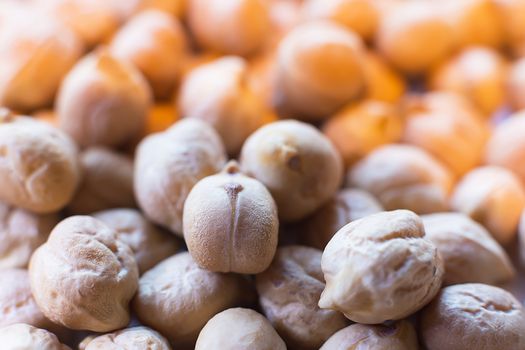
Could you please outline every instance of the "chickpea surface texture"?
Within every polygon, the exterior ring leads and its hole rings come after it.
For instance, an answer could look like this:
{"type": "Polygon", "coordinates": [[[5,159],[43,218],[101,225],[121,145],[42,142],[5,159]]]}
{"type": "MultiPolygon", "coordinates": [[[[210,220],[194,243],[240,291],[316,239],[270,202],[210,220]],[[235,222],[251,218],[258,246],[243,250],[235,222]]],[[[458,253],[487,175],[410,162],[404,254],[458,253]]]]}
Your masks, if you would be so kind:
{"type": "Polygon", "coordinates": [[[87,342],[82,350],[165,350],[170,350],[172,349],[166,339],[157,332],[146,327],[135,327],[131,328],[128,328],[112,333],[99,336],[87,342]]]}
{"type": "Polygon", "coordinates": [[[22,323],[18,323],[6,327],[0,328],[0,341],[3,350],[31,350],[35,349],[48,350],[72,350],[68,347],[60,342],[55,335],[46,330],[37,328],[27,324],[22,323]]]}

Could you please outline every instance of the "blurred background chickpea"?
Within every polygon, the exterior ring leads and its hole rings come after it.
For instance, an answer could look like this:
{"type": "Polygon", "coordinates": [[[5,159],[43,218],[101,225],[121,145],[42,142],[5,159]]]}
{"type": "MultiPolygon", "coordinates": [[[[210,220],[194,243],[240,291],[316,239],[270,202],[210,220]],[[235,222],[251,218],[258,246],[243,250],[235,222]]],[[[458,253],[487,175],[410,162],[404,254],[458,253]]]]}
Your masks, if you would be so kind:
{"type": "Polygon", "coordinates": [[[515,61],[509,71],[507,81],[507,91],[510,105],[513,109],[517,111],[525,108],[525,58],[515,61]]]}
{"type": "Polygon", "coordinates": [[[397,103],[405,93],[407,89],[406,83],[402,75],[394,69],[378,54],[372,51],[366,51],[366,58],[363,62],[366,89],[365,96],[370,99],[393,103],[397,103]]]}

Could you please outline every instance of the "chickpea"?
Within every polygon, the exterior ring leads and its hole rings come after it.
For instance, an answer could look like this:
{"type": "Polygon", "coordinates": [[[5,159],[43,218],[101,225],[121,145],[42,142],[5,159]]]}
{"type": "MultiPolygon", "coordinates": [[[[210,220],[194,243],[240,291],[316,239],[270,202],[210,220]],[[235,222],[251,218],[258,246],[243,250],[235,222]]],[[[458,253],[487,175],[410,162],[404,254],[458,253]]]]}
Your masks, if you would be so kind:
{"type": "Polygon", "coordinates": [[[119,350],[123,349],[128,350],[142,350],[146,349],[157,350],[170,350],[172,349],[166,339],[157,332],[146,327],[134,327],[132,328],[128,328],[112,333],[99,336],[82,343],[83,347],[81,350],[98,350],[102,349],[107,350],[119,350]]]}
{"type": "Polygon", "coordinates": [[[347,318],[355,322],[372,324],[405,318],[422,308],[438,293],[443,277],[443,262],[432,242],[427,238],[420,217],[406,209],[374,214],[350,223],[337,232],[328,244],[323,253],[321,263],[326,285],[319,301],[319,307],[342,311],[347,318]]]}
{"type": "Polygon", "coordinates": [[[35,349],[56,350],[72,350],[68,347],[60,342],[55,335],[46,330],[37,328],[27,324],[21,323],[17,323],[6,327],[0,328],[0,342],[2,345],[2,349],[7,350],[35,349]]]}
{"type": "Polygon", "coordinates": [[[179,22],[167,13],[157,10],[147,10],[136,15],[125,24],[117,33],[113,39],[110,48],[111,53],[116,57],[130,62],[140,70],[151,86],[154,96],[158,99],[170,98],[179,79],[182,68],[182,57],[185,53],[186,41],[184,30],[179,22]]]}
{"type": "Polygon", "coordinates": [[[512,279],[516,273],[507,254],[484,227],[474,221],[464,214],[454,213],[438,213],[421,216],[425,227],[426,235],[436,246],[444,261],[445,271],[443,283],[446,285],[472,282],[494,284],[506,282],[512,279]]]}
{"type": "Polygon", "coordinates": [[[507,82],[507,92],[510,104],[514,110],[518,110],[525,109],[525,57],[513,63],[512,67],[509,72],[507,82]]]}
{"type": "Polygon", "coordinates": [[[521,213],[525,207],[525,190],[517,177],[510,171],[500,167],[491,166],[477,168],[466,174],[464,178],[458,183],[451,198],[451,207],[456,211],[464,213],[487,228],[492,235],[500,244],[505,245],[509,244],[515,237],[520,218],[521,213]]]}
{"type": "Polygon", "coordinates": [[[120,146],[130,141],[143,130],[147,114],[151,101],[151,92],[147,82],[139,71],[132,65],[111,55],[107,50],[100,50],[86,56],[76,64],[63,81],[56,101],[59,124],[60,128],[69,134],[80,146],[84,147],[96,145],[112,147],[120,146]]]}
{"type": "Polygon", "coordinates": [[[157,10],[162,11],[175,17],[181,20],[186,14],[187,0],[137,0],[128,2],[115,1],[117,8],[120,8],[120,13],[121,11],[123,17],[127,18],[134,14],[138,13],[142,11],[151,10],[157,10]]]}
{"type": "Polygon", "coordinates": [[[176,123],[164,132],[153,134],[143,139],[139,145],[135,157],[134,188],[137,201],[147,218],[153,222],[168,228],[174,233],[182,237],[182,220],[184,203],[188,194],[193,186],[201,179],[220,171],[226,160],[225,150],[219,136],[213,128],[203,121],[192,119],[186,119],[176,123]]]}
{"type": "Polygon", "coordinates": [[[364,54],[363,44],[358,36],[342,27],[328,21],[321,21],[299,25],[289,32],[280,42],[277,53],[272,101],[274,107],[280,115],[308,121],[316,121],[324,119],[338,110],[342,106],[358,97],[363,91],[365,82],[363,66],[364,54]]]}
{"type": "Polygon", "coordinates": [[[364,60],[363,65],[366,89],[365,92],[365,97],[372,100],[383,101],[389,103],[397,103],[404,94],[407,88],[404,78],[394,69],[379,55],[371,51],[368,51],[364,60]]]}
{"type": "Polygon", "coordinates": [[[87,149],[80,154],[80,164],[82,172],[82,180],[75,195],[67,207],[68,211],[75,214],[89,214],[96,211],[120,207],[136,207],[133,190],[133,163],[128,157],[104,148],[98,147],[93,147],[87,149]]]}
{"type": "Polygon", "coordinates": [[[246,297],[251,295],[242,276],[237,275],[216,273],[199,268],[188,252],[183,252],[166,259],[144,274],[140,279],[138,291],[133,301],[133,309],[142,324],[149,326],[165,335],[176,349],[190,347],[194,345],[199,333],[209,319],[218,312],[242,303],[246,297]]]}
{"type": "Polygon", "coordinates": [[[491,349],[508,350],[522,349],[525,344],[525,312],[521,303],[511,294],[500,288],[482,284],[460,284],[443,288],[438,296],[422,312],[421,336],[426,348],[430,350],[447,349],[453,350],[474,349],[487,350],[491,349]]]}
{"type": "Polygon", "coordinates": [[[63,208],[71,199],[77,187],[80,178],[76,147],[70,138],[59,130],[47,124],[28,117],[16,117],[8,111],[0,109],[0,200],[7,204],[41,214],[55,212],[63,208]]]}
{"type": "Polygon", "coordinates": [[[195,350],[221,349],[222,350],[246,349],[257,350],[285,350],[287,347],[283,341],[272,327],[268,320],[258,313],[250,309],[238,308],[232,308],[219,313],[209,320],[200,333],[196,345],[195,350]]]}
{"type": "Polygon", "coordinates": [[[521,0],[495,0],[495,4],[497,5],[498,9],[504,18],[503,24],[506,42],[507,45],[515,56],[519,57],[525,55],[525,1],[521,0]]]}
{"type": "Polygon", "coordinates": [[[40,309],[47,318],[70,329],[82,329],[100,332],[111,331],[126,326],[129,321],[129,313],[128,304],[137,289],[138,279],[138,270],[131,249],[117,238],[116,232],[108,227],[100,221],[88,216],[73,216],[62,221],[52,231],[47,242],[36,250],[30,261],[29,271],[33,295],[40,309]]]}
{"type": "Polygon", "coordinates": [[[453,180],[451,172],[444,166],[423,150],[409,145],[392,145],[380,147],[358,162],[348,173],[347,180],[349,186],[357,187],[369,192],[376,197],[386,210],[403,209],[408,209],[420,214],[424,214],[442,211],[446,211],[448,206],[447,199],[452,186],[453,180]]]}
{"type": "Polygon", "coordinates": [[[466,96],[450,91],[432,91],[422,94],[410,94],[404,97],[400,104],[400,108],[406,116],[417,114],[435,113],[442,114],[452,114],[460,118],[464,116],[469,119],[483,119],[485,117],[481,112],[466,96]]]}
{"type": "Polygon", "coordinates": [[[269,268],[256,276],[256,285],[262,310],[271,323],[286,342],[288,346],[299,349],[319,349],[323,342],[340,329],[346,326],[347,322],[344,316],[336,311],[320,309],[317,304],[322,291],[325,285],[321,268],[321,250],[296,245],[283,247],[277,250],[276,256],[269,268]]]}
{"type": "Polygon", "coordinates": [[[343,167],[340,155],[328,139],[312,126],[298,121],[278,121],[267,125],[259,129],[248,138],[242,148],[240,160],[242,169],[247,175],[252,176],[264,184],[271,193],[277,205],[279,218],[286,222],[298,221],[311,214],[327,202],[336,192],[341,184],[343,167]]]}

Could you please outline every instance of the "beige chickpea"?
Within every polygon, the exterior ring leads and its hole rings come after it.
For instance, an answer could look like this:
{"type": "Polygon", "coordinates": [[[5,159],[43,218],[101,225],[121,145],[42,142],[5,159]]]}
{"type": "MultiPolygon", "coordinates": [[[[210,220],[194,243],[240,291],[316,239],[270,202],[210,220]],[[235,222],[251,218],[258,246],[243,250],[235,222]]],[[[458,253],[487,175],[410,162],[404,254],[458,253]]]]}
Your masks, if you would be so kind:
{"type": "Polygon", "coordinates": [[[449,54],[453,47],[453,41],[452,30],[448,23],[440,15],[437,3],[429,2],[408,1],[397,5],[391,10],[383,14],[376,38],[376,44],[380,53],[398,69],[405,73],[413,75],[425,73],[449,54]]]}
{"type": "Polygon", "coordinates": [[[144,273],[161,261],[176,253],[180,245],[174,236],[162,231],[146,219],[139,210],[122,208],[106,210],[94,213],[93,217],[101,221],[116,232],[119,239],[130,247],[134,254],[140,274],[144,273]]]}
{"type": "Polygon", "coordinates": [[[383,211],[381,204],[368,192],[357,189],[343,189],[336,194],[332,199],[321,208],[298,225],[301,241],[307,245],[322,250],[337,231],[347,224],[363,217],[383,211]]]}
{"type": "Polygon", "coordinates": [[[377,29],[379,22],[379,14],[374,2],[365,0],[311,0],[304,3],[302,11],[302,17],[306,20],[328,19],[344,26],[360,35],[364,40],[368,40],[372,39],[377,29]]]}
{"type": "Polygon", "coordinates": [[[225,2],[221,0],[188,0],[187,17],[189,29],[200,47],[209,50],[216,51],[220,53],[245,56],[256,52],[264,45],[270,26],[268,8],[263,0],[242,0],[225,2]]]}
{"type": "Polygon", "coordinates": [[[47,124],[28,117],[16,117],[4,110],[0,109],[0,200],[8,204],[37,213],[51,213],[62,209],[71,199],[78,184],[80,177],[76,146],[69,137],[59,130],[47,124]]]}
{"type": "Polygon", "coordinates": [[[82,344],[82,350],[123,350],[121,349],[130,350],[170,350],[172,349],[166,339],[157,332],[146,327],[134,327],[132,328],[128,328],[112,333],[103,335],[90,339],[82,344]]]}
{"type": "Polygon", "coordinates": [[[200,333],[196,345],[195,350],[235,350],[239,349],[262,350],[285,350],[287,348],[284,342],[273,328],[268,320],[258,313],[250,309],[238,308],[232,308],[219,313],[209,320],[200,333]]]}
{"type": "Polygon", "coordinates": [[[168,14],[159,10],[147,10],[136,15],[125,24],[117,33],[111,43],[110,50],[115,57],[129,61],[140,70],[151,86],[154,96],[158,99],[165,99],[171,97],[181,73],[186,44],[185,32],[180,22],[168,14]]]}
{"type": "Polygon", "coordinates": [[[270,191],[277,205],[280,219],[287,222],[298,221],[313,213],[333,197],[342,183],[343,164],[340,155],[330,141],[320,132],[312,126],[301,122],[288,120],[271,123],[259,129],[248,138],[243,146],[240,157],[242,169],[245,173],[262,182],[270,191]]]}
{"type": "Polygon", "coordinates": [[[246,61],[241,58],[233,56],[226,56],[193,69],[185,78],[180,89],[178,104],[181,116],[185,117],[201,119],[211,124],[217,131],[221,137],[228,153],[233,156],[237,155],[247,137],[264,124],[268,112],[262,101],[251,89],[248,83],[248,74],[246,61]]]}
{"type": "Polygon", "coordinates": [[[420,334],[423,342],[428,350],[439,350],[446,349],[455,350],[472,349],[487,350],[491,349],[506,350],[511,350],[523,349],[525,345],[525,312],[521,303],[511,294],[502,289],[492,286],[481,284],[461,284],[443,288],[433,302],[423,310],[422,317],[421,330],[420,334]]]}
{"type": "Polygon", "coordinates": [[[347,179],[348,185],[359,188],[369,192],[376,197],[386,210],[403,209],[408,209],[420,214],[424,214],[442,211],[446,211],[448,204],[448,196],[453,184],[453,177],[449,169],[444,166],[425,151],[410,145],[386,145],[375,150],[356,164],[348,173],[347,179]]]}
{"type": "Polygon", "coordinates": [[[363,65],[364,55],[363,44],[357,35],[341,26],[327,21],[320,21],[300,25],[291,30],[282,40],[279,45],[276,60],[272,103],[280,115],[311,121],[322,120],[335,112],[345,104],[357,98],[363,91],[365,82],[363,65]]]}
{"type": "Polygon", "coordinates": [[[133,309],[142,324],[149,326],[165,335],[176,349],[190,347],[195,344],[198,334],[212,316],[223,310],[240,304],[250,293],[242,276],[230,274],[215,273],[199,268],[187,251],[175,255],[163,261],[147,272],[140,278],[138,291],[133,302],[133,309]]]}
{"type": "Polygon", "coordinates": [[[443,282],[446,285],[473,282],[491,284],[506,282],[513,278],[515,274],[514,268],[507,254],[484,227],[474,221],[464,214],[456,213],[438,213],[422,216],[427,237],[435,244],[444,261],[445,271],[443,282]]]}
{"type": "Polygon", "coordinates": [[[503,22],[506,44],[511,50],[514,55],[519,57],[525,55],[525,1],[521,0],[495,0],[497,7],[504,19],[503,22]]]}
{"type": "Polygon", "coordinates": [[[451,197],[451,207],[456,211],[464,213],[484,226],[501,245],[508,245],[516,236],[516,232],[522,211],[525,207],[525,190],[517,177],[507,169],[495,166],[483,166],[475,169],[465,175],[457,185],[451,197]]]}
{"type": "Polygon", "coordinates": [[[485,114],[489,116],[499,109],[505,102],[505,82],[507,75],[507,64],[502,56],[497,52],[491,49],[482,47],[471,47],[466,49],[442,64],[435,69],[429,79],[429,84],[431,88],[435,89],[455,92],[466,96],[485,114]]]}
{"type": "Polygon", "coordinates": [[[103,49],[86,56],[75,65],[62,82],[56,103],[59,127],[70,135],[80,146],[84,147],[96,145],[112,147],[120,146],[130,141],[143,130],[146,118],[151,102],[151,92],[146,80],[138,70],[129,63],[112,55],[107,50],[103,49]]]}
{"type": "Polygon", "coordinates": [[[88,330],[99,332],[111,331],[126,326],[130,319],[128,304],[135,293],[138,282],[138,269],[130,248],[119,240],[115,232],[100,221],[88,216],[73,216],[62,221],[52,231],[47,242],[36,250],[30,261],[29,271],[33,295],[41,311],[52,321],[71,329],[88,330]]]}
{"type": "Polygon", "coordinates": [[[22,323],[18,323],[6,327],[0,328],[0,341],[3,350],[31,350],[35,349],[50,350],[71,350],[67,345],[62,344],[54,334],[46,330],[37,328],[27,324],[22,323]]]}
{"type": "Polygon", "coordinates": [[[200,267],[215,272],[232,272],[248,274],[255,274],[264,271],[271,263],[277,247],[279,222],[275,203],[270,193],[261,182],[241,174],[237,163],[233,162],[226,165],[225,169],[219,174],[210,176],[201,180],[192,188],[184,204],[183,219],[183,227],[184,237],[189,251],[193,258],[200,267]]]}
{"type": "Polygon", "coordinates": [[[369,99],[387,102],[390,103],[397,103],[404,94],[407,88],[404,78],[379,55],[372,51],[368,51],[366,54],[363,65],[365,81],[365,97],[369,99]]]}
{"type": "Polygon", "coordinates": [[[108,149],[99,147],[92,147],[83,151],[80,155],[80,164],[82,172],[82,179],[76,192],[75,195],[67,207],[69,212],[75,214],[88,214],[96,211],[121,207],[136,207],[133,189],[133,164],[132,160],[125,156],[108,149]]]}
{"type": "Polygon", "coordinates": [[[134,0],[122,2],[117,0],[118,1],[114,1],[115,4],[125,18],[139,12],[152,9],[162,11],[175,17],[181,19],[185,16],[187,4],[188,0],[134,0]]]}
{"type": "Polygon", "coordinates": [[[348,167],[377,147],[385,144],[397,142],[402,137],[404,120],[395,106],[392,104],[375,100],[363,100],[355,104],[351,104],[341,110],[324,124],[322,129],[324,134],[332,141],[342,156],[346,166],[348,167]]]}
{"type": "Polygon", "coordinates": [[[82,44],[77,36],[51,19],[44,16],[32,6],[27,6],[16,12],[8,12],[9,17],[4,21],[0,18],[2,32],[0,36],[0,59],[2,66],[0,73],[0,105],[21,111],[29,112],[37,109],[51,106],[60,83],[63,78],[82,54],[82,44]]]}
{"type": "Polygon", "coordinates": [[[523,58],[514,62],[509,72],[507,80],[507,91],[509,102],[514,110],[518,110],[525,109],[525,58],[523,58]]]}
{"type": "Polygon", "coordinates": [[[22,209],[13,207],[4,203],[0,202],[0,269],[11,268],[23,268],[27,267],[32,253],[41,245],[46,242],[49,234],[53,228],[59,221],[59,216],[56,214],[46,214],[40,215],[32,213],[22,209]]]}
{"type": "Polygon", "coordinates": [[[327,340],[319,350],[365,349],[382,350],[419,350],[416,333],[413,326],[408,321],[401,321],[390,325],[374,325],[354,324],[339,331],[327,340]]]}
{"type": "Polygon", "coordinates": [[[147,218],[153,222],[168,228],[177,235],[182,236],[182,225],[183,207],[187,196],[191,189],[200,179],[218,172],[223,166],[226,160],[224,147],[219,136],[213,128],[205,122],[194,119],[186,119],[176,123],[164,132],[153,134],[142,140],[138,147],[135,158],[134,185],[136,199],[147,218]]]}
{"type": "Polygon", "coordinates": [[[334,333],[347,325],[347,321],[343,315],[336,311],[320,309],[317,304],[322,291],[325,285],[321,268],[321,258],[322,252],[313,248],[295,245],[279,248],[271,265],[267,270],[256,276],[256,285],[262,310],[276,330],[290,347],[298,349],[317,349],[334,333]]]}
{"type": "Polygon", "coordinates": [[[420,217],[406,209],[374,214],[350,223],[337,232],[328,244],[323,253],[321,264],[326,282],[326,286],[319,301],[319,307],[342,311],[351,321],[372,324],[384,322],[388,320],[400,320],[421,309],[437,294],[440,289],[444,270],[443,263],[435,245],[427,238],[420,217]]]}

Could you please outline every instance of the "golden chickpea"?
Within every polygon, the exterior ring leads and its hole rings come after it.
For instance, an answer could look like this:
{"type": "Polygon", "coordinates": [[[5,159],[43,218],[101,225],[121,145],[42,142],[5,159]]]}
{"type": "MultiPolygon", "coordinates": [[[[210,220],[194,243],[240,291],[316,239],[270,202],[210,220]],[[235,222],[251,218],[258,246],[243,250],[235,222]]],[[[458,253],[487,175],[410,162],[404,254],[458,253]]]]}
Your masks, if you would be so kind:
{"type": "Polygon", "coordinates": [[[365,93],[365,97],[372,100],[376,100],[391,103],[397,103],[405,93],[406,85],[404,78],[395,70],[379,55],[371,51],[368,51],[363,62],[366,89],[365,93]]]}
{"type": "Polygon", "coordinates": [[[339,108],[357,97],[362,93],[364,88],[363,53],[363,44],[358,36],[342,27],[328,21],[306,23],[296,27],[286,35],[280,43],[277,54],[272,102],[280,115],[311,121],[321,120],[332,114],[339,108]]]}
{"type": "Polygon", "coordinates": [[[518,110],[525,109],[525,57],[519,60],[514,62],[509,72],[507,80],[507,91],[509,102],[511,106],[514,110],[518,110]]]}
{"type": "Polygon", "coordinates": [[[519,57],[525,54],[525,0],[495,0],[495,2],[503,18],[504,18],[503,23],[505,35],[505,39],[507,45],[515,56],[519,57]]]}
{"type": "Polygon", "coordinates": [[[188,0],[137,0],[125,1],[115,0],[113,6],[116,6],[120,11],[122,17],[127,18],[134,14],[147,10],[157,10],[162,11],[175,17],[182,20],[186,14],[186,9],[188,0]]]}

